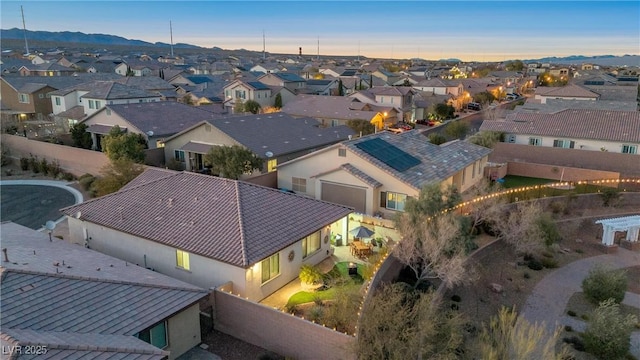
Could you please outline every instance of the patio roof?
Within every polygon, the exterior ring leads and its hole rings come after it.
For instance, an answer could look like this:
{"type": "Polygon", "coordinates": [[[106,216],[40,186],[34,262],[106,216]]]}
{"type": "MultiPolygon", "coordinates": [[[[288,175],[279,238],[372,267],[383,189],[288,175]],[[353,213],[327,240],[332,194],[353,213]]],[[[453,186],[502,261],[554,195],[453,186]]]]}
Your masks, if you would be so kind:
{"type": "MultiPolygon", "coordinates": [[[[93,124],[88,127],[86,131],[90,133],[100,134],[105,135],[109,134],[109,133],[114,126],[110,125],[93,124]]],[[[128,130],[127,129],[123,127],[119,127],[122,132],[126,132],[128,130]]]]}
{"type": "Polygon", "coordinates": [[[640,215],[635,215],[633,216],[622,217],[616,218],[599,220],[594,223],[598,224],[602,224],[604,226],[609,226],[615,231],[625,231],[631,228],[636,227],[640,227],[640,215]]]}
{"type": "Polygon", "coordinates": [[[184,145],[180,148],[180,150],[203,154],[207,154],[210,149],[216,145],[210,144],[202,143],[191,141],[190,141],[184,145]]]}

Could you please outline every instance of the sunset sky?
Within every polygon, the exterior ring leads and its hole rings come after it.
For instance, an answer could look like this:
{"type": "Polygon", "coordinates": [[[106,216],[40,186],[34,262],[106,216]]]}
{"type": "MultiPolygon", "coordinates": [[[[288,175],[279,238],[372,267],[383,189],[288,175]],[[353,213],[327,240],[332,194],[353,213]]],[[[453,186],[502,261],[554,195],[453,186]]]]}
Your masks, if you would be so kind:
{"type": "Polygon", "coordinates": [[[510,59],[531,59],[549,56],[640,54],[640,2],[635,1],[453,1],[196,1],[13,1],[1,0],[1,29],[22,28],[20,6],[23,6],[27,30],[74,31],[109,34],[151,42],[170,42],[169,21],[173,24],[173,43],[188,43],[201,46],[262,51],[264,31],[266,39],[266,51],[273,53],[297,53],[300,46],[305,54],[317,54],[326,55],[358,55],[383,58],[423,58],[427,59],[458,58],[464,61],[498,61],[510,59]]]}

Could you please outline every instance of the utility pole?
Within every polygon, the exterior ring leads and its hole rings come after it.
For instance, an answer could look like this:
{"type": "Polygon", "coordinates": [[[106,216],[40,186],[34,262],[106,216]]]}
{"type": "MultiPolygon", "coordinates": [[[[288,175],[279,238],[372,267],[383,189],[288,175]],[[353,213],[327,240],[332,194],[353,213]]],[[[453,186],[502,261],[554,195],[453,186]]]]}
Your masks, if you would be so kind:
{"type": "Polygon", "coordinates": [[[319,45],[320,47],[319,42],[319,37],[318,35],[317,44],[317,60],[319,60],[319,54],[320,52],[319,45]]]}
{"type": "Polygon", "coordinates": [[[174,56],[173,45],[172,27],[172,23],[170,20],[170,41],[171,57],[173,57],[174,56]]]}
{"type": "Polygon", "coordinates": [[[265,33],[263,29],[263,31],[263,63],[266,59],[266,50],[265,33]]]}
{"type": "Polygon", "coordinates": [[[21,10],[23,26],[23,30],[25,42],[26,54],[24,55],[29,55],[30,53],[27,40],[26,27],[26,25],[24,17],[23,7],[21,5],[21,10]]]}

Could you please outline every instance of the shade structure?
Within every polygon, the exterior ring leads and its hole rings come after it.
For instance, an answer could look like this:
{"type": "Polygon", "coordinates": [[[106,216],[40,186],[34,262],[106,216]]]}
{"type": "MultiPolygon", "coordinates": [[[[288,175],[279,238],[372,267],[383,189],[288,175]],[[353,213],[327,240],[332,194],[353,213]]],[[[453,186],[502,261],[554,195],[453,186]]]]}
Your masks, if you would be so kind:
{"type": "Polygon", "coordinates": [[[356,238],[368,238],[372,236],[375,232],[366,227],[362,226],[359,226],[355,228],[351,230],[350,229],[350,234],[356,238]]]}

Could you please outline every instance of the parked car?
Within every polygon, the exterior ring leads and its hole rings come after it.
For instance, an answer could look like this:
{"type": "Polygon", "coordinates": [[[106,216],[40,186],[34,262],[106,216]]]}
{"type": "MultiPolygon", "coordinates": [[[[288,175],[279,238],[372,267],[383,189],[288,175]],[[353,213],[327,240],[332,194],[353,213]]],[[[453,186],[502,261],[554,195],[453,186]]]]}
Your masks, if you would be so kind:
{"type": "Polygon", "coordinates": [[[422,119],[418,119],[420,120],[416,120],[416,124],[426,125],[432,127],[430,126],[434,126],[439,123],[438,122],[434,120],[422,119]]]}
{"type": "Polygon", "coordinates": [[[471,102],[467,104],[467,109],[477,111],[481,110],[481,104],[475,102],[471,102]]]}

